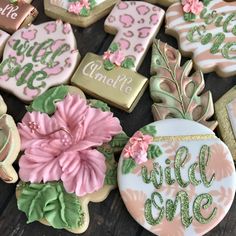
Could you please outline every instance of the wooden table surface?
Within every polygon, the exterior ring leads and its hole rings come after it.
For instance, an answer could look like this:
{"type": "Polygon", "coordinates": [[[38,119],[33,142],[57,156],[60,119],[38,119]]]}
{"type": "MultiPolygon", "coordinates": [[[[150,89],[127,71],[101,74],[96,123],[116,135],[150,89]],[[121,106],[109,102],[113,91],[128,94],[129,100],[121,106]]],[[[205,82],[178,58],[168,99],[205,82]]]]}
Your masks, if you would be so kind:
{"type": "MultiPolygon", "coordinates": [[[[122,236],[149,236],[153,235],[137,224],[129,214],[126,209],[123,203],[118,190],[117,189],[112,191],[107,199],[101,203],[89,203],[90,217],[90,224],[88,229],[83,235],[109,236],[113,235],[122,236]]],[[[20,212],[17,208],[15,193],[15,184],[10,185],[0,181],[0,236],[45,236],[74,235],[64,230],[56,230],[51,227],[45,226],[37,222],[26,224],[27,219],[24,213],[20,212]]],[[[82,57],[88,52],[93,52],[97,54],[102,54],[109,46],[114,37],[104,32],[104,23],[105,17],[91,26],[85,29],[77,27],[73,27],[77,42],[78,48],[82,57]]],[[[126,133],[130,136],[137,130],[147,124],[151,123],[153,120],[151,112],[151,107],[152,101],[149,94],[149,90],[147,89],[134,111],[130,114],[124,112],[114,108],[111,109],[119,119],[126,133]]],[[[206,90],[211,90],[215,102],[219,98],[233,86],[236,85],[236,78],[232,77],[225,79],[218,77],[215,73],[205,74],[206,90]]],[[[236,198],[230,210],[222,222],[206,235],[223,236],[231,236],[236,235],[236,198]]],[[[26,111],[23,103],[10,94],[0,91],[8,106],[8,113],[13,116],[16,122],[20,121],[26,111]]],[[[51,20],[44,15],[43,0],[34,0],[32,4],[39,10],[39,15],[34,23],[37,24],[51,20]]],[[[150,49],[139,71],[138,72],[150,78],[150,69],[151,51],[150,49]]],[[[177,48],[177,44],[175,39],[164,34],[164,24],[157,37],[173,46],[177,48]]]]}

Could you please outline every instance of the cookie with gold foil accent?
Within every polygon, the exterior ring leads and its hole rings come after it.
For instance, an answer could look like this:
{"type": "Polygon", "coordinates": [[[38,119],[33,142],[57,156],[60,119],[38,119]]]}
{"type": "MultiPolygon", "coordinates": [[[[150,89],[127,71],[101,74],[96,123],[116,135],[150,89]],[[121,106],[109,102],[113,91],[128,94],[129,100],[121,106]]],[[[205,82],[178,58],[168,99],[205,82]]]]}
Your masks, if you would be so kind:
{"type": "Polygon", "coordinates": [[[60,19],[64,21],[84,28],[89,26],[97,21],[109,13],[113,6],[116,4],[117,0],[72,0],[74,1],[66,0],[44,0],[45,14],[54,19],[60,19]]]}
{"type": "Polygon", "coordinates": [[[19,176],[22,182],[17,186],[17,200],[18,208],[26,214],[28,222],[39,221],[44,224],[49,225],[57,229],[65,229],[74,233],[83,233],[87,228],[89,224],[89,217],[88,202],[101,202],[107,197],[111,190],[116,187],[117,179],[117,164],[115,160],[114,154],[121,151],[127,141],[127,137],[122,130],[119,120],[115,118],[106,104],[97,100],[87,100],[81,90],[77,88],[69,86],[58,86],[50,89],[33,101],[18,127],[22,140],[21,148],[24,152],[19,161],[19,176]]]}
{"type": "Polygon", "coordinates": [[[234,87],[221,97],[215,104],[215,114],[216,118],[218,121],[220,134],[222,138],[229,148],[235,161],[236,161],[236,86],[234,86],[234,87]]]}
{"type": "Polygon", "coordinates": [[[24,27],[32,23],[37,16],[38,15],[38,11],[37,10],[33,5],[29,4],[32,1],[28,0],[27,1],[21,0],[1,0],[0,3],[0,29],[1,29],[9,33],[13,33],[20,28],[24,27]]]}
{"type": "Polygon", "coordinates": [[[72,84],[80,88],[87,93],[110,104],[131,113],[146,89],[148,80],[143,76],[136,72],[143,60],[149,47],[160,28],[164,17],[164,10],[158,7],[148,3],[140,1],[120,1],[113,9],[105,21],[105,30],[110,33],[116,35],[108,50],[104,53],[103,57],[90,53],[87,54],[80,64],[72,79],[72,84]]]}
{"type": "Polygon", "coordinates": [[[229,210],[234,198],[236,186],[236,177],[234,163],[232,157],[228,148],[220,139],[216,137],[213,131],[206,127],[196,122],[182,119],[166,119],[149,124],[138,131],[132,136],[123,151],[119,160],[118,169],[118,183],[121,196],[130,214],[138,223],[151,232],[158,236],[175,235],[203,235],[216,226],[225,216],[229,210]]]}
{"type": "Polygon", "coordinates": [[[12,165],[17,158],[18,154],[20,150],[20,139],[19,134],[17,128],[13,119],[10,115],[6,114],[7,110],[7,107],[3,100],[1,96],[0,97],[0,179],[7,183],[13,183],[17,181],[18,180],[18,176],[15,170],[12,165]]]}
{"type": "Polygon", "coordinates": [[[214,113],[214,106],[211,92],[209,91],[202,94],[205,85],[203,73],[200,71],[190,74],[193,64],[192,60],[187,61],[183,66],[180,65],[181,61],[181,55],[179,51],[169,45],[158,40],[155,40],[153,44],[152,56],[151,73],[153,75],[150,79],[150,93],[154,103],[152,109],[154,120],[158,120],[168,118],[179,118],[193,120],[203,124],[213,130],[217,127],[217,121],[208,121],[214,113]]]}

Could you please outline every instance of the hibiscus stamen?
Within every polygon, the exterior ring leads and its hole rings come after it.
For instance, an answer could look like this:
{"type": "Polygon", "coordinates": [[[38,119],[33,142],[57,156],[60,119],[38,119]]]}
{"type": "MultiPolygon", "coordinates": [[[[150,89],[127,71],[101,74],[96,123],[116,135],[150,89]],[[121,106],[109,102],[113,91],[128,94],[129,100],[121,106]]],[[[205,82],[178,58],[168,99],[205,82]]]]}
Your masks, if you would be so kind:
{"type": "Polygon", "coordinates": [[[69,135],[71,139],[72,137],[72,136],[70,132],[67,128],[63,127],[61,127],[49,133],[45,134],[43,134],[39,132],[40,126],[40,125],[35,122],[29,121],[28,123],[28,127],[29,127],[32,133],[36,133],[42,137],[50,136],[51,135],[61,131],[65,132],[66,134],[63,135],[63,139],[62,140],[63,144],[68,145],[70,143],[67,135],[69,135]]]}
{"type": "Polygon", "coordinates": [[[33,122],[29,121],[28,124],[29,129],[30,127],[31,133],[38,132],[38,129],[40,129],[40,126],[35,122],[33,122]]]}

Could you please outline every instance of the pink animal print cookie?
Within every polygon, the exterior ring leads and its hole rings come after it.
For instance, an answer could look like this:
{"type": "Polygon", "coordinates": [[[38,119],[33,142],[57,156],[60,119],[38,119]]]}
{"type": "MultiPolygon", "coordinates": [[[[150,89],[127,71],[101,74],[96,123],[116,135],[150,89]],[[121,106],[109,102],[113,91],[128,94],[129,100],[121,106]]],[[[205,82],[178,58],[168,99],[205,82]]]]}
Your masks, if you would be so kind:
{"type": "Polygon", "coordinates": [[[136,221],[145,228],[156,235],[161,236],[173,235],[184,236],[193,236],[204,235],[218,224],[225,216],[229,210],[234,198],[236,186],[236,177],[234,163],[228,147],[208,128],[194,121],[179,119],[166,119],[149,124],[135,133],[130,139],[123,151],[119,161],[118,170],[118,183],[121,196],[129,212],[136,221]]]}
{"type": "Polygon", "coordinates": [[[105,51],[102,57],[91,53],[88,53],[80,64],[72,79],[72,83],[91,95],[103,100],[110,104],[128,112],[131,112],[134,108],[146,89],[148,80],[143,76],[136,72],[140,66],[152,42],[159,30],[164,17],[164,10],[151,4],[141,1],[120,1],[113,9],[105,21],[105,30],[110,33],[115,35],[114,39],[107,51],[105,51]]]}
{"type": "Polygon", "coordinates": [[[236,74],[236,65],[235,46],[236,42],[235,38],[236,32],[236,27],[234,23],[236,10],[236,1],[228,2],[221,0],[211,0],[203,1],[195,0],[193,1],[184,1],[171,5],[167,11],[166,16],[166,33],[172,35],[178,39],[180,49],[185,56],[192,56],[194,62],[196,67],[205,73],[215,71],[222,77],[228,77],[236,74]]]}
{"type": "Polygon", "coordinates": [[[110,12],[110,11],[117,1],[118,0],[44,0],[45,14],[54,19],[58,19],[59,18],[66,22],[82,27],[87,27],[94,23],[103,17],[110,12]]]}
{"type": "Polygon", "coordinates": [[[0,87],[12,93],[22,100],[29,102],[41,94],[49,88],[56,85],[67,83],[72,75],[80,57],[76,44],[76,41],[71,27],[68,23],[64,24],[60,21],[52,21],[37,25],[31,25],[28,27],[19,30],[12,35],[8,41],[4,50],[3,59],[0,65],[0,87]]]}
{"type": "Polygon", "coordinates": [[[9,37],[9,34],[1,30],[0,31],[0,59],[2,57],[3,51],[4,48],[7,41],[9,37]]]}

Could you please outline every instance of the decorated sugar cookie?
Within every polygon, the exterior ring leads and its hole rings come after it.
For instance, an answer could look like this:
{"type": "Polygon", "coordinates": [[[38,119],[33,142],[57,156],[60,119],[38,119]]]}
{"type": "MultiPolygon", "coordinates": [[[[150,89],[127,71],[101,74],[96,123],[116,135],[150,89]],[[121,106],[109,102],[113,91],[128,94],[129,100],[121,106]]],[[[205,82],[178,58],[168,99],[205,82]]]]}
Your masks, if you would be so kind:
{"type": "Polygon", "coordinates": [[[110,104],[128,112],[132,111],[141,97],[147,85],[147,79],[136,72],[143,60],[149,47],[160,28],[164,15],[164,10],[158,7],[148,3],[140,1],[121,1],[116,5],[107,18],[105,22],[105,30],[110,33],[115,35],[114,39],[107,51],[104,52],[103,56],[99,56],[91,53],[88,53],[80,64],[72,79],[72,83],[91,95],[103,100],[110,104]]]}
{"type": "Polygon", "coordinates": [[[156,235],[160,236],[175,235],[203,235],[216,226],[225,216],[229,210],[234,198],[236,185],[236,180],[235,169],[232,157],[226,145],[219,139],[215,135],[210,129],[194,121],[179,119],[168,119],[154,122],[148,125],[136,132],[126,145],[121,156],[118,167],[118,184],[122,198],[129,212],[136,221],[145,228],[156,235]]]}
{"type": "Polygon", "coordinates": [[[175,36],[178,40],[180,49],[185,56],[192,56],[194,62],[196,67],[205,73],[216,71],[221,77],[228,77],[236,74],[235,45],[235,41],[236,29],[234,24],[234,20],[236,11],[236,1],[228,2],[221,0],[205,0],[203,1],[195,0],[193,1],[184,1],[171,5],[167,11],[166,16],[166,33],[175,36]]]}
{"type": "Polygon", "coordinates": [[[215,114],[217,119],[219,123],[219,130],[222,138],[229,148],[232,154],[235,161],[236,161],[236,86],[235,86],[230,90],[215,103],[215,114]]]}
{"type": "Polygon", "coordinates": [[[153,4],[157,4],[156,3],[167,7],[168,6],[169,6],[174,3],[179,1],[177,0],[147,0],[145,1],[149,2],[153,4]]]}
{"type": "Polygon", "coordinates": [[[30,4],[31,0],[1,0],[0,3],[0,28],[9,33],[13,33],[18,29],[26,26],[32,23],[35,18],[37,17],[38,13],[37,9],[32,5],[30,4]]]}
{"type": "Polygon", "coordinates": [[[52,86],[67,83],[72,75],[77,65],[80,56],[76,45],[76,41],[71,26],[68,24],[63,24],[62,21],[52,21],[37,25],[33,25],[19,30],[11,36],[6,45],[4,50],[3,59],[0,65],[0,87],[12,93],[22,100],[29,102],[52,86]]]}
{"type": "Polygon", "coordinates": [[[150,80],[150,93],[154,103],[152,109],[154,120],[159,120],[167,118],[178,118],[194,120],[214,130],[217,125],[217,121],[207,121],[214,113],[214,107],[211,92],[201,93],[205,86],[204,79],[202,72],[198,71],[191,75],[192,65],[193,64],[191,60],[187,61],[182,67],[180,66],[181,58],[179,51],[159,40],[155,40],[153,44],[152,56],[151,73],[153,75],[150,80]]]}
{"type": "Polygon", "coordinates": [[[7,107],[3,100],[1,96],[0,97],[0,179],[1,179],[7,183],[13,183],[17,181],[18,177],[18,176],[12,165],[13,163],[16,159],[20,150],[20,139],[18,131],[14,121],[12,117],[11,116],[6,114],[7,110],[7,107]]]}
{"type": "Polygon", "coordinates": [[[9,34],[1,30],[0,31],[0,59],[2,57],[3,51],[4,48],[7,41],[9,37],[9,34]]]}
{"type": "Polygon", "coordinates": [[[44,0],[45,14],[52,18],[57,19],[59,18],[66,22],[82,27],[87,27],[94,23],[103,17],[110,12],[110,11],[117,1],[118,0],[44,0]]]}
{"type": "Polygon", "coordinates": [[[58,229],[65,229],[75,233],[82,233],[87,229],[89,222],[88,202],[96,202],[101,202],[107,197],[109,193],[116,185],[117,177],[116,173],[117,165],[113,153],[121,151],[127,141],[127,137],[123,132],[118,119],[114,117],[105,103],[97,100],[86,100],[83,93],[77,88],[63,86],[59,86],[49,90],[34,100],[18,127],[22,140],[21,148],[24,152],[19,161],[19,176],[22,181],[17,188],[17,199],[18,208],[24,212],[28,218],[28,222],[38,221],[58,229]]]}

